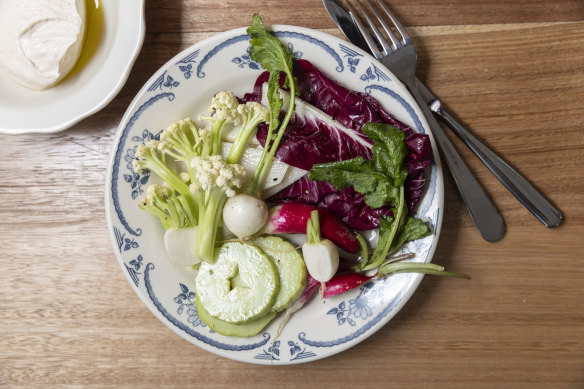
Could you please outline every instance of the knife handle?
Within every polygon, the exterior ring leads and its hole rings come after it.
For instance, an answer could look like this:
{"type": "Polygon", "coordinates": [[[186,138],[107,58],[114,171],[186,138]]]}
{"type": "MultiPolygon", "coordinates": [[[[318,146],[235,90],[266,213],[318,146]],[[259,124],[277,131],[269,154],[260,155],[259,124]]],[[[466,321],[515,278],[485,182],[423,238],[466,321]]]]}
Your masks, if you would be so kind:
{"type": "Polygon", "coordinates": [[[505,231],[505,226],[501,216],[498,210],[484,189],[472,173],[455,148],[450,140],[445,133],[428,106],[424,102],[419,92],[416,88],[411,88],[410,91],[418,103],[428,123],[441,153],[444,158],[472,220],[482,237],[489,242],[496,242],[503,238],[505,231]]]}
{"type": "Polygon", "coordinates": [[[539,220],[547,227],[555,227],[561,225],[563,218],[562,213],[531,184],[505,161],[478,139],[468,130],[447,110],[443,107],[437,98],[429,104],[429,108],[447,124],[452,130],[477,156],[506,188],[539,220]]]}

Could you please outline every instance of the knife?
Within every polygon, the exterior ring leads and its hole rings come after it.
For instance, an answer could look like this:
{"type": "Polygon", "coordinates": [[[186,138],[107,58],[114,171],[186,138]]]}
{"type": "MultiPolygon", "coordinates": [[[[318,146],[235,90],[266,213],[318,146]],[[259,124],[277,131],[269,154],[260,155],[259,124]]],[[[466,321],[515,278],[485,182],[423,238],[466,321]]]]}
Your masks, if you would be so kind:
{"type": "MultiPolygon", "coordinates": [[[[435,115],[439,117],[479,158],[515,197],[539,220],[547,227],[556,227],[562,223],[563,217],[561,212],[523,177],[506,162],[486,146],[460,123],[442,104],[436,95],[421,81],[417,79],[416,86],[420,92],[421,97],[435,115]]],[[[366,52],[370,53],[369,48],[348,10],[341,5],[335,0],[322,0],[329,15],[346,39],[366,52]]]]}
{"type": "Polygon", "coordinates": [[[563,217],[562,213],[539,191],[503,159],[490,149],[468,130],[448,111],[444,108],[439,100],[423,83],[418,80],[417,85],[423,100],[427,103],[429,107],[474,153],[487,167],[495,176],[517,199],[522,204],[541,222],[547,227],[557,227],[562,223],[563,217]]]}
{"type": "Polygon", "coordinates": [[[331,1],[323,0],[324,6],[332,20],[348,41],[360,48],[365,52],[370,53],[369,48],[361,33],[357,28],[351,15],[343,6],[336,1],[331,1]]]}

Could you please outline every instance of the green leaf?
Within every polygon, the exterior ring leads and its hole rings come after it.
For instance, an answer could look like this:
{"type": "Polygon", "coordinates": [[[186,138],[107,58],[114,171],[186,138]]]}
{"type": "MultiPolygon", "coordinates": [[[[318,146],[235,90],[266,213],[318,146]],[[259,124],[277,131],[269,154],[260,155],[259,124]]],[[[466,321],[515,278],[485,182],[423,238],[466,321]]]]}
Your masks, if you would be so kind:
{"type": "Polygon", "coordinates": [[[390,202],[398,202],[399,189],[394,187],[385,175],[376,172],[370,161],[362,157],[357,157],[350,160],[332,162],[314,165],[309,174],[309,180],[316,181],[326,181],[339,190],[352,186],[354,190],[365,195],[365,203],[372,208],[379,208],[390,202]]]}
{"type": "Polygon", "coordinates": [[[400,236],[403,236],[404,240],[404,243],[407,242],[423,238],[427,236],[431,233],[430,228],[420,219],[416,219],[412,217],[409,217],[402,232],[401,232],[400,236]]]}
{"type": "Polygon", "coordinates": [[[292,57],[287,49],[278,38],[268,33],[259,14],[254,14],[250,25],[247,29],[247,33],[251,36],[250,43],[251,44],[250,53],[251,58],[256,62],[261,64],[264,68],[271,73],[278,72],[284,72],[289,74],[292,67],[292,57]]]}
{"type": "Polygon", "coordinates": [[[270,73],[268,81],[268,90],[267,94],[268,98],[270,111],[270,115],[268,139],[266,140],[266,144],[268,144],[268,140],[271,140],[273,131],[278,128],[280,122],[279,115],[280,117],[280,112],[283,106],[283,101],[280,95],[279,88],[279,73],[270,73]]]}
{"type": "Polygon", "coordinates": [[[402,229],[398,233],[398,237],[394,241],[390,250],[390,252],[393,252],[400,248],[402,245],[408,242],[423,238],[431,234],[431,230],[421,219],[417,219],[412,217],[408,217],[406,222],[402,229]]]}
{"type": "Polygon", "coordinates": [[[245,192],[255,195],[259,195],[261,186],[271,167],[274,156],[294,111],[295,103],[295,98],[298,92],[296,82],[292,74],[293,56],[278,38],[272,35],[266,30],[262,20],[258,14],[254,14],[247,31],[250,36],[250,56],[252,60],[262,65],[263,69],[269,70],[270,76],[268,83],[268,99],[270,107],[270,121],[268,138],[252,179],[245,192]],[[288,87],[290,91],[290,99],[288,108],[281,122],[279,117],[283,104],[282,99],[279,94],[278,85],[279,78],[282,73],[285,74],[284,87],[288,87]]]}
{"type": "Polygon", "coordinates": [[[353,185],[357,191],[362,193],[374,190],[377,184],[377,180],[384,177],[372,171],[371,162],[361,156],[350,160],[330,162],[330,163],[315,164],[310,171],[309,176],[309,180],[316,181],[326,181],[340,190],[353,185]],[[357,190],[356,187],[362,188],[357,190]]]}
{"type": "MultiPolygon", "coordinates": [[[[364,200],[367,205],[373,209],[380,208],[389,203],[391,204],[395,204],[399,202],[399,188],[392,185],[392,183],[385,178],[378,180],[375,189],[372,191],[366,192],[364,200]]],[[[354,189],[360,193],[365,193],[358,191],[360,190],[354,189]]]]}
{"type": "Polygon", "coordinates": [[[280,71],[291,75],[292,63],[292,57],[285,46],[281,43],[279,39],[272,35],[266,30],[261,17],[257,14],[254,14],[250,25],[247,30],[248,34],[251,36],[250,43],[250,57],[256,62],[261,64],[263,68],[270,72],[268,83],[268,91],[267,95],[270,107],[270,132],[268,135],[270,140],[273,131],[277,129],[280,123],[279,116],[283,105],[283,101],[279,92],[279,81],[280,71]]]}
{"type": "Polygon", "coordinates": [[[372,157],[373,163],[378,172],[388,175],[393,179],[394,186],[399,187],[404,183],[408,173],[404,161],[408,153],[407,147],[404,141],[405,135],[402,131],[395,127],[384,123],[365,123],[361,129],[374,143],[372,151],[372,157]]]}

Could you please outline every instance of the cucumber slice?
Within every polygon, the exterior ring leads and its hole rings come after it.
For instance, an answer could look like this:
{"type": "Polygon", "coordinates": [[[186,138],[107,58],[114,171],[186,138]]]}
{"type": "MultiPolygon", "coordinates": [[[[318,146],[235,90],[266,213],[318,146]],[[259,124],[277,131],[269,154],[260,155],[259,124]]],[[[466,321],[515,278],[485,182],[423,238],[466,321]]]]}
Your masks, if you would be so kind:
{"type": "Polygon", "coordinates": [[[207,262],[202,263],[195,281],[195,292],[205,310],[212,316],[231,323],[240,323],[260,317],[267,313],[271,308],[279,291],[280,284],[278,271],[276,266],[270,258],[257,246],[240,242],[229,242],[222,245],[217,252],[215,261],[212,265],[207,262]]]}
{"type": "Polygon", "coordinates": [[[267,236],[256,238],[251,240],[252,243],[260,247],[267,255],[271,257],[278,269],[280,280],[280,289],[271,311],[279,312],[283,310],[293,303],[302,293],[306,287],[307,279],[307,272],[305,263],[302,257],[292,244],[277,236],[267,236]]]}
{"type": "Polygon", "coordinates": [[[277,313],[272,311],[267,312],[264,316],[241,323],[237,324],[231,323],[217,318],[209,314],[202,305],[197,295],[195,299],[195,304],[199,318],[208,325],[210,329],[222,335],[227,336],[247,337],[256,335],[269,323],[273,320],[277,313]]]}

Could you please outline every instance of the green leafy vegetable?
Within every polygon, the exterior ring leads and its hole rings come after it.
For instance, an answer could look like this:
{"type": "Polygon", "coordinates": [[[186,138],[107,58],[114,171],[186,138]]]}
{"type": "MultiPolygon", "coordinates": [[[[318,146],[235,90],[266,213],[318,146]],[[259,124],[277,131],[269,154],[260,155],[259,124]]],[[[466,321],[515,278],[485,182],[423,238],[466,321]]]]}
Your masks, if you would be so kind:
{"type": "Polygon", "coordinates": [[[385,174],[381,173],[372,162],[362,157],[357,157],[353,159],[320,164],[314,166],[309,173],[309,179],[313,181],[327,181],[340,190],[352,186],[356,191],[365,195],[365,201],[367,205],[373,208],[379,208],[390,202],[397,202],[399,194],[397,189],[385,174]]]}
{"type": "Polygon", "coordinates": [[[374,143],[372,150],[372,160],[367,160],[362,157],[341,161],[314,165],[309,174],[309,179],[315,181],[326,181],[340,190],[350,186],[356,191],[365,195],[365,203],[373,209],[391,205],[393,216],[382,216],[380,220],[380,231],[377,247],[369,260],[365,259],[359,266],[361,270],[367,270],[379,267],[383,264],[388,255],[396,251],[407,242],[427,236],[430,232],[428,226],[420,220],[409,217],[407,213],[404,184],[408,173],[404,160],[408,153],[407,147],[404,141],[405,136],[403,132],[396,127],[383,123],[365,123],[361,129],[374,143]]]}
{"type": "Polygon", "coordinates": [[[385,174],[392,179],[395,187],[399,187],[403,185],[408,173],[406,166],[403,162],[408,153],[407,147],[404,141],[405,134],[396,127],[382,123],[365,123],[361,129],[374,143],[372,150],[373,156],[372,160],[377,171],[385,174]]]}
{"type": "Polygon", "coordinates": [[[292,73],[292,62],[293,56],[278,38],[272,35],[266,30],[262,20],[258,14],[254,14],[250,25],[247,31],[251,38],[250,58],[254,61],[261,64],[263,68],[270,72],[268,83],[268,99],[270,107],[270,116],[268,136],[266,140],[264,149],[259,161],[253,178],[247,190],[251,195],[257,195],[266,176],[270,169],[274,156],[294,111],[295,99],[297,92],[296,82],[292,73]],[[290,88],[290,99],[287,111],[281,123],[279,119],[283,104],[279,91],[279,78],[282,72],[285,76],[284,87],[290,88]]]}
{"type": "Polygon", "coordinates": [[[389,254],[390,254],[398,250],[405,243],[426,237],[429,233],[429,228],[421,219],[417,219],[412,217],[408,217],[406,223],[400,231],[398,236],[392,243],[389,254]]]}
{"type": "Polygon", "coordinates": [[[261,63],[262,67],[272,74],[277,74],[281,72],[287,73],[292,67],[292,57],[287,49],[278,38],[272,35],[267,31],[259,14],[254,14],[247,32],[251,37],[250,42],[251,46],[250,51],[250,55],[254,61],[261,63]]]}

